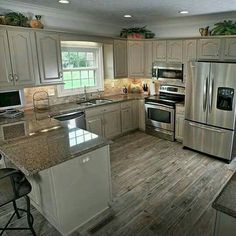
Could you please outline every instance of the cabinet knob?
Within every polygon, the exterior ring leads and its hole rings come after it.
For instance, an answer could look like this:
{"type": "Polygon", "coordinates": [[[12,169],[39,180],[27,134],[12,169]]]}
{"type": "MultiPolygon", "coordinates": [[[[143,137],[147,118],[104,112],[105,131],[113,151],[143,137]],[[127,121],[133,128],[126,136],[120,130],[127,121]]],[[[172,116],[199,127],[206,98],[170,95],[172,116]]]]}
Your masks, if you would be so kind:
{"type": "Polygon", "coordinates": [[[59,72],[59,77],[62,78],[63,78],[63,73],[61,72],[59,72]]]}
{"type": "Polygon", "coordinates": [[[17,81],[19,80],[19,78],[17,74],[13,74],[15,75],[13,76],[16,82],[17,81]]]}
{"type": "Polygon", "coordinates": [[[14,79],[12,74],[10,73],[8,76],[10,81],[13,81],[14,79]]]}

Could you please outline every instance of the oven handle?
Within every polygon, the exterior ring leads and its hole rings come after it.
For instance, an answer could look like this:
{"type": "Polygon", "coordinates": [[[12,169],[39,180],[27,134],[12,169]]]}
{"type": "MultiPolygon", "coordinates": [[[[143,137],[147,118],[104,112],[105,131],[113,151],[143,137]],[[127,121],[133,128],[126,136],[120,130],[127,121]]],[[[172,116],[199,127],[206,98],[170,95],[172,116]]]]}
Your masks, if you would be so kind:
{"type": "Polygon", "coordinates": [[[172,109],[174,109],[174,107],[173,106],[169,106],[164,104],[162,104],[151,102],[146,102],[145,105],[153,105],[158,108],[159,107],[164,107],[172,109]]]}

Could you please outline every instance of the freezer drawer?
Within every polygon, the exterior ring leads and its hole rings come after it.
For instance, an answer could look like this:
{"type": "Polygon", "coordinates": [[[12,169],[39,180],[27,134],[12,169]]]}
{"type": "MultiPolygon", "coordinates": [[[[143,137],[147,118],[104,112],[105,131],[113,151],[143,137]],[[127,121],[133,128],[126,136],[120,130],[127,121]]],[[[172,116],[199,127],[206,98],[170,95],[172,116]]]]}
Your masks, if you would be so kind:
{"type": "Polygon", "coordinates": [[[184,134],[183,145],[186,147],[211,155],[228,160],[231,160],[235,155],[235,149],[234,144],[233,146],[234,140],[235,132],[233,131],[217,128],[185,120],[184,129],[184,134]]]}

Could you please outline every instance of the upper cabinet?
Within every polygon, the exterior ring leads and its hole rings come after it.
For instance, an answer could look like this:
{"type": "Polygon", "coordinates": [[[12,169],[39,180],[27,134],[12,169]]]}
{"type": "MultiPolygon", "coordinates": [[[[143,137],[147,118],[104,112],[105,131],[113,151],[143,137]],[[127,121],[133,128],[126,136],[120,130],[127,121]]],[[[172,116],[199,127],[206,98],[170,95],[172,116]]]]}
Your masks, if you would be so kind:
{"type": "Polygon", "coordinates": [[[7,36],[7,31],[4,29],[0,29],[0,53],[1,57],[0,64],[0,89],[11,85],[13,84],[13,74],[11,66],[10,56],[9,47],[7,36]]]}
{"type": "Polygon", "coordinates": [[[182,50],[183,52],[182,40],[168,40],[167,43],[167,62],[182,62],[182,56],[183,58],[182,53],[183,55],[182,50]]]}
{"type": "Polygon", "coordinates": [[[14,88],[33,85],[35,84],[34,61],[36,57],[33,51],[32,46],[34,38],[33,32],[25,30],[11,30],[0,29],[0,52],[2,58],[0,64],[0,88],[14,88]]]}
{"type": "Polygon", "coordinates": [[[193,39],[194,40],[184,40],[183,43],[183,56],[184,72],[183,74],[184,78],[184,82],[186,81],[190,71],[190,66],[189,62],[191,61],[195,61],[197,58],[197,41],[193,39]]]}
{"type": "Polygon", "coordinates": [[[167,50],[166,49],[167,44],[166,40],[158,40],[153,42],[153,61],[166,61],[167,50]]]}
{"type": "Polygon", "coordinates": [[[34,62],[35,58],[33,54],[32,46],[34,39],[34,33],[29,31],[12,30],[8,30],[8,37],[9,41],[10,53],[12,65],[12,69],[13,77],[15,85],[31,85],[35,84],[34,66],[34,62]]]}
{"type": "Polygon", "coordinates": [[[153,41],[145,41],[144,44],[144,76],[150,78],[152,77],[152,70],[153,54],[153,41]]]}
{"type": "Polygon", "coordinates": [[[127,63],[127,41],[125,40],[114,40],[114,76],[117,78],[124,78],[128,76],[127,63]]]}
{"type": "Polygon", "coordinates": [[[223,58],[226,60],[236,60],[236,38],[227,38],[225,39],[224,48],[224,53],[223,58]]]}
{"type": "Polygon", "coordinates": [[[221,39],[216,38],[214,39],[199,39],[198,42],[198,59],[207,60],[211,59],[212,60],[219,60],[221,55],[220,56],[221,44],[221,39]]]}
{"type": "Polygon", "coordinates": [[[128,75],[131,77],[143,77],[144,75],[144,43],[143,41],[139,41],[135,40],[137,41],[128,41],[128,75]]]}
{"type": "Polygon", "coordinates": [[[37,32],[36,31],[37,50],[38,54],[40,79],[41,83],[53,83],[62,82],[62,78],[63,76],[62,72],[61,51],[59,35],[55,33],[37,32]]]}

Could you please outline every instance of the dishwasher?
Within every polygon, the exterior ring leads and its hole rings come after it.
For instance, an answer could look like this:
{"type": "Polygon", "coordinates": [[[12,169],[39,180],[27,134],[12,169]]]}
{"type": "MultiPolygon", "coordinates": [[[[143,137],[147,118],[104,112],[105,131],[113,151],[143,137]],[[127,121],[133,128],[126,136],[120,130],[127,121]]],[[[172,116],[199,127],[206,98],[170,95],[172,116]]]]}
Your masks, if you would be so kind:
{"type": "Polygon", "coordinates": [[[75,112],[70,112],[58,115],[53,116],[53,118],[61,122],[62,126],[68,127],[70,129],[77,128],[86,129],[85,114],[83,111],[77,111],[75,112]]]}

